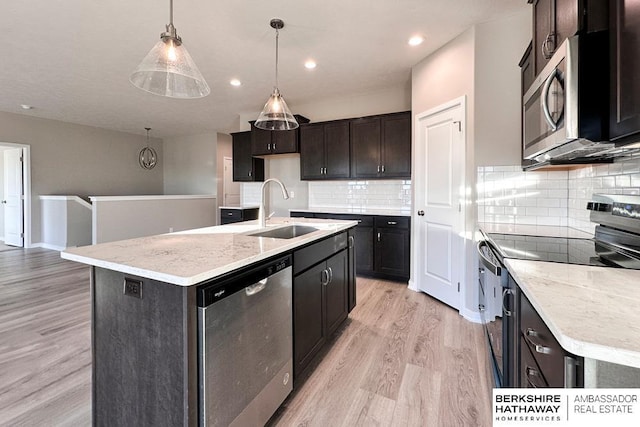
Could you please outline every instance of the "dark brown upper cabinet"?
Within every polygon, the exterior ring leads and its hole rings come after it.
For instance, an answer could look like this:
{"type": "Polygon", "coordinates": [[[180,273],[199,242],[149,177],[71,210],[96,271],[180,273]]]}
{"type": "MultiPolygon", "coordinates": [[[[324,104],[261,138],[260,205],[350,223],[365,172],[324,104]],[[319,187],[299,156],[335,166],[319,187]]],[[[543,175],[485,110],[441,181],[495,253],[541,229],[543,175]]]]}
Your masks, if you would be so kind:
{"type": "Polygon", "coordinates": [[[256,158],[252,156],[251,147],[251,131],[232,133],[233,180],[234,181],[248,182],[257,181],[264,181],[264,159],[256,158]]]}
{"type": "Polygon", "coordinates": [[[300,130],[300,152],[301,180],[310,180],[342,179],[350,177],[349,148],[350,144],[349,133],[349,121],[345,120],[301,125],[300,130]]]}
{"type": "Polygon", "coordinates": [[[411,178],[411,112],[402,112],[378,116],[367,117],[351,120],[351,178],[411,178]]]}
{"type": "Polygon", "coordinates": [[[635,139],[640,139],[640,3],[636,1],[624,0],[610,0],[610,110],[609,133],[611,141],[622,142],[631,142],[635,139]]]}
{"type": "MultiPolygon", "coordinates": [[[[270,131],[259,129],[254,126],[255,121],[251,121],[251,148],[253,156],[276,154],[299,153],[299,129],[284,131],[270,131]]],[[[308,123],[308,119],[299,115],[294,115],[299,124],[308,123]]]]}
{"type": "Polygon", "coordinates": [[[608,29],[608,13],[606,0],[527,0],[533,4],[533,43],[532,50],[535,66],[535,76],[541,71],[556,50],[566,38],[581,32],[590,32],[608,29]]]}

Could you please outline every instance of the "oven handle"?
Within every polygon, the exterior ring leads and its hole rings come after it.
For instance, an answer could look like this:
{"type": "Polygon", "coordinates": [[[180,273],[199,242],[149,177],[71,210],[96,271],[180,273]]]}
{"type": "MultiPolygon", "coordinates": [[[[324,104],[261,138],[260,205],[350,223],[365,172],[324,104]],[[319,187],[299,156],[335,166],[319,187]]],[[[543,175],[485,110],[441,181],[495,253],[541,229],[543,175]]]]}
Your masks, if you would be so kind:
{"type": "Polygon", "coordinates": [[[502,266],[496,265],[484,255],[481,249],[483,247],[487,247],[490,251],[491,249],[488,244],[485,240],[482,240],[477,243],[477,251],[481,262],[483,266],[487,269],[494,275],[498,277],[502,275],[502,266]]]}
{"type": "Polygon", "coordinates": [[[506,288],[503,290],[502,299],[502,306],[503,314],[510,317],[514,314],[513,313],[512,311],[507,309],[505,303],[505,301],[508,295],[512,295],[514,293],[510,288],[506,288]]]}
{"type": "Polygon", "coordinates": [[[552,131],[557,131],[557,124],[552,118],[549,110],[548,101],[548,93],[550,89],[552,81],[556,76],[558,72],[557,67],[549,76],[546,80],[543,87],[541,95],[542,99],[542,109],[546,120],[550,126],[552,131]]]}

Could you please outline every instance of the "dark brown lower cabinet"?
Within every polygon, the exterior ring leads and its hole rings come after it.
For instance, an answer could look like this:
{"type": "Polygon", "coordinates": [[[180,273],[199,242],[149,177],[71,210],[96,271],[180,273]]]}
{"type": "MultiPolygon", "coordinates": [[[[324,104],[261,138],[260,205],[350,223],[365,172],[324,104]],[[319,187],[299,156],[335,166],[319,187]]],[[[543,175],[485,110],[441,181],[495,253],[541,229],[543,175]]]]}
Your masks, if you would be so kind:
{"type": "Polygon", "coordinates": [[[410,276],[410,216],[390,216],[320,213],[297,211],[293,211],[289,214],[293,217],[300,217],[347,220],[356,220],[360,223],[355,227],[353,235],[355,242],[355,270],[358,275],[383,278],[393,280],[408,280],[410,276]]]}
{"type": "Polygon", "coordinates": [[[305,369],[324,344],[329,336],[333,333],[348,316],[348,250],[345,249],[317,265],[294,277],[293,307],[294,313],[294,378],[305,369]]]}

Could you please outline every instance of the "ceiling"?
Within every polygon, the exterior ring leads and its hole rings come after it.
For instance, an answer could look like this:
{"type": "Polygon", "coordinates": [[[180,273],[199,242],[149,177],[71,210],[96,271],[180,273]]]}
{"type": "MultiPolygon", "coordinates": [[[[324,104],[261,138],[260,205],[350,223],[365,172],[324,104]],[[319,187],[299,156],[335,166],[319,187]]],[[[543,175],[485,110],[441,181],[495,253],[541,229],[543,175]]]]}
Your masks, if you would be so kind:
{"type": "Polygon", "coordinates": [[[151,127],[154,138],[238,130],[239,113],[259,112],[270,93],[274,84],[275,32],[268,24],[273,17],[284,19],[285,27],[280,33],[279,87],[293,113],[297,104],[409,84],[412,66],[472,25],[520,12],[528,6],[524,0],[324,0],[320,2],[294,0],[252,1],[174,0],[174,24],[185,45],[211,88],[211,94],[203,99],[187,100],[165,98],[136,89],[128,80],[129,75],[157,41],[169,20],[169,0],[30,0],[5,3],[0,19],[4,35],[0,50],[0,110],[144,135],[144,127],[151,127]],[[426,41],[418,47],[408,46],[407,39],[414,34],[422,34],[426,41]],[[306,70],[303,65],[309,57],[319,63],[315,70],[306,70]],[[228,83],[233,78],[241,79],[242,85],[235,88],[228,83]],[[33,110],[22,110],[20,104],[33,105],[33,110]]]}

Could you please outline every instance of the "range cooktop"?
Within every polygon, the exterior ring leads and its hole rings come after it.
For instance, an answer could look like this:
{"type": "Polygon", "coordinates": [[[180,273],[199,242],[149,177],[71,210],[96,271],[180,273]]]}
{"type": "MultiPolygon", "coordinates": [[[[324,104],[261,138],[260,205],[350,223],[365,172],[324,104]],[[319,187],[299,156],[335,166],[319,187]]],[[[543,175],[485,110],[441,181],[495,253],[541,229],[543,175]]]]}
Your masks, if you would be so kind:
{"type": "Polygon", "coordinates": [[[502,258],[509,258],[563,263],[601,266],[612,265],[605,260],[601,259],[596,249],[596,242],[592,239],[568,238],[533,236],[489,233],[489,237],[494,247],[502,258]]]}

